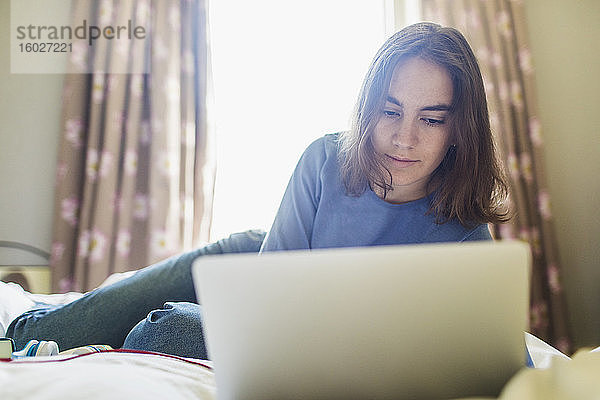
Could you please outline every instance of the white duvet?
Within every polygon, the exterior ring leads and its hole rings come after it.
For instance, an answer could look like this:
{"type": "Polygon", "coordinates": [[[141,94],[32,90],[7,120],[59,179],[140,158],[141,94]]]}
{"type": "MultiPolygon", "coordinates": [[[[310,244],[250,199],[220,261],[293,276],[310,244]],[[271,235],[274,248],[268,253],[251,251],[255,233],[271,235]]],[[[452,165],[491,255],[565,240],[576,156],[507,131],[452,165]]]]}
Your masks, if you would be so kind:
{"type": "MultiPolygon", "coordinates": [[[[160,355],[129,353],[104,352],[75,357],[39,357],[8,362],[0,362],[0,399],[5,400],[33,399],[40,400],[79,399],[93,400],[102,399],[124,399],[128,400],[147,399],[184,399],[213,400],[217,397],[213,371],[203,361],[160,355]]],[[[557,358],[545,369],[524,369],[508,382],[498,400],[600,400],[600,352],[581,352],[572,360],[557,358]]]]}
{"type": "MultiPolygon", "coordinates": [[[[216,396],[214,375],[209,363],[200,360],[186,359],[165,355],[116,351],[73,356],[36,357],[0,363],[0,400],[34,399],[39,400],[78,399],[94,400],[101,399],[176,399],[214,400],[216,396]]],[[[524,368],[507,383],[498,400],[600,400],[600,347],[591,351],[582,349],[572,360],[535,338],[526,336],[527,346],[537,368],[533,369],[524,368]]],[[[12,319],[28,309],[37,301],[59,304],[73,300],[83,295],[79,293],[60,295],[41,295],[28,293],[19,286],[0,282],[0,334],[12,319]]]]}
{"type": "Polygon", "coordinates": [[[8,362],[0,362],[0,400],[35,399],[43,400],[82,399],[91,400],[100,399],[194,399],[211,400],[215,398],[215,385],[213,371],[197,360],[181,359],[159,355],[132,353],[103,352],[74,357],[38,357],[8,362]]]}

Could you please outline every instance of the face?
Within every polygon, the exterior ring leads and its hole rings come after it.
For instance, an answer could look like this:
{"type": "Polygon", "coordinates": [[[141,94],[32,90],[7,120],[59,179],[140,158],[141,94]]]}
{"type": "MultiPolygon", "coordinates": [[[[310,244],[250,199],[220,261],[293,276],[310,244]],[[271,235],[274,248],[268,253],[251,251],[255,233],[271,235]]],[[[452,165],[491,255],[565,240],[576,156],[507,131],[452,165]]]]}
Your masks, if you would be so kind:
{"type": "MultiPolygon", "coordinates": [[[[391,174],[393,191],[387,193],[385,200],[394,203],[401,203],[416,200],[427,195],[427,184],[433,172],[441,163],[450,145],[450,134],[448,124],[448,116],[453,94],[452,83],[449,73],[442,67],[418,57],[414,57],[399,63],[393,73],[386,101],[372,135],[372,142],[377,156],[391,174]]],[[[380,198],[384,192],[375,190],[380,198]]]]}

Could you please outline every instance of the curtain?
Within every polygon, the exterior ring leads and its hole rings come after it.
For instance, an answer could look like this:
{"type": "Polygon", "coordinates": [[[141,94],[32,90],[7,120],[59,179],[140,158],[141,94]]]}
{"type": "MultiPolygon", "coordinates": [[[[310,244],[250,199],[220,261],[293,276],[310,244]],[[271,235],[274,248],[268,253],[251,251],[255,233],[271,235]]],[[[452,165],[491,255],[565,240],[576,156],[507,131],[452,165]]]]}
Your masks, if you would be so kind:
{"type": "Polygon", "coordinates": [[[137,269],[208,240],[214,179],[214,161],[207,115],[208,84],[210,80],[206,0],[103,0],[99,1],[73,1],[72,23],[79,26],[85,18],[88,25],[109,26],[141,26],[146,28],[146,40],[97,41],[93,46],[74,44],[65,81],[62,102],[62,136],[60,140],[55,193],[55,206],[51,255],[52,289],[56,292],[91,290],[112,273],[137,269]],[[116,70],[128,73],[109,73],[116,70]]]}
{"type": "Polygon", "coordinates": [[[503,0],[422,0],[423,18],[447,26],[453,26],[462,32],[470,43],[479,62],[484,79],[492,129],[509,177],[510,189],[509,206],[515,215],[511,222],[493,227],[495,237],[503,239],[519,239],[529,242],[532,251],[533,261],[530,298],[530,331],[567,354],[571,349],[563,289],[549,194],[546,184],[544,167],[542,126],[538,116],[534,83],[534,70],[528,43],[525,17],[522,2],[503,0]]]}

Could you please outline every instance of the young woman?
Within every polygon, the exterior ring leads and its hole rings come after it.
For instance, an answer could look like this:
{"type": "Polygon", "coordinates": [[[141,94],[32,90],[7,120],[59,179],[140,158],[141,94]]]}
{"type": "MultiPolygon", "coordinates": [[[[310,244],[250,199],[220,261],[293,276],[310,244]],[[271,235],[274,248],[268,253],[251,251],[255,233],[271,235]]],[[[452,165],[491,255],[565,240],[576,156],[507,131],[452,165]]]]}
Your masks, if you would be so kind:
{"type": "Polygon", "coordinates": [[[475,58],[467,42],[458,31],[429,23],[421,23],[407,27],[390,38],[377,53],[364,81],[355,111],[351,130],[319,139],[308,148],[300,160],[287,189],[275,221],[263,246],[263,251],[308,248],[491,239],[486,223],[502,222],[507,215],[499,210],[507,191],[495,154],[482,78],[475,58]]]}
{"type": "Polygon", "coordinates": [[[207,357],[201,333],[201,309],[196,303],[190,272],[191,261],[204,254],[257,251],[262,244],[261,251],[434,242],[454,242],[491,239],[487,224],[503,221],[507,217],[500,208],[508,190],[495,156],[482,77],[473,53],[463,36],[456,30],[429,23],[420,23],[405,28],[386,41],[373,60],[361,89],[350,131],[326,136],[311,144],[301,158],[293,174],[272,227],[264,241],[261,233],[247,232],[141,270],[132,277],[105,288],[95,290],[81,299],[61,307],[46,307],[26,313],[12,322],[7,332],[21,348],[30,339],[54,339],[62,349],[88,344],[109,344],[113,346],[151,350],[198,358],[207,357]]]}

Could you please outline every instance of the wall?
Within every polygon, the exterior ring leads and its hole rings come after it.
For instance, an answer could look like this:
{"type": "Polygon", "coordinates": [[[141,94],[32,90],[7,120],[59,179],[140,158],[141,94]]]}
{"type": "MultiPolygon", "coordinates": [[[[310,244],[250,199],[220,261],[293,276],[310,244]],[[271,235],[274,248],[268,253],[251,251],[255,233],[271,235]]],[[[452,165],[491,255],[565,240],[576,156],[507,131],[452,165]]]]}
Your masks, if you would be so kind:
{"type": "Polygon", "coordinates": [[[540,115],[543,127],[548,184],[552,197],[553,213],[555,217],[556,231],[565,281],[565,288],[576,346],[600,346],[600,214],[598,210],[600,203],[600,102],[600,44],[600,2],[596,0],[565,1],[561,0],[526,0],[525,5],[533,60],[535,65],[540,115]]]}
{"type": "MultiPolygon", "coordinates": [[[[62,89],[63,75],[40,75],[10,74],[10,41],[9,31],[10,23],[10,0],[0,0],[0,177],[0,240],[19,241],[50,251],[55,166],[60,120],[60,100],[62,89]]],[[[46,264],[44,259],[22,251],[0,248],[0,265],[15,264],[46,264]]]]}

